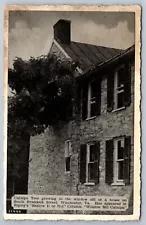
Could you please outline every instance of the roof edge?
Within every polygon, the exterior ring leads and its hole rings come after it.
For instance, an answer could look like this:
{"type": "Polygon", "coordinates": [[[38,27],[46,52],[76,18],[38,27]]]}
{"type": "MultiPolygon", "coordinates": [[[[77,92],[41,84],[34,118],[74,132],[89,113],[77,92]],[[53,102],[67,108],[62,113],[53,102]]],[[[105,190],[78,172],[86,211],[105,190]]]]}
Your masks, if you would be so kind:
{"type": "MultiPolygon", "coordinates": [[[[58,48],[66,58],[71,59],[71,58],[68,54],[61,46],[57,41],[58,40],[53,39],[53,42],[58,48]]],[[[80,69],[78,65],[76,69],[78,72],[78,73],[82,75],[83,73],[82,69],[81,68],[80,69]]]]}
{"type": "Polygon", "coordinates": [[[96,66],[95,66],[89,70],[84,73],[83,75],[93,72],[97,72],[95,71],[97,70],[103,66],[106,66],[122,58],[127,55],[129,55],[133,53],[134,53],[135,49],[135,44],[131,46],[122,52],[115,56],[96,66]]]}

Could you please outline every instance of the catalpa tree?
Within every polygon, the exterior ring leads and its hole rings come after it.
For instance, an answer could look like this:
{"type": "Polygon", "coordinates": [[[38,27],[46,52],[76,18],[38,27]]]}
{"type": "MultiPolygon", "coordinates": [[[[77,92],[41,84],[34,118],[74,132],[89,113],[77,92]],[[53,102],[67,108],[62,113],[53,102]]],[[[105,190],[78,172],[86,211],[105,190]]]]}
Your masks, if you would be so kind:
{"type": "Polygon", "coordinates": [[[9,69],[8,74],[8,82],[11,89],[16,93],[13,97],[13,99],[9,105],[9,121],[14,120],[18,120],[25,121],[24,124],[27,124],[27,131],[29,130],[30,135],[40,130],[48,125],[51,125],[55,123],[60,120],[67,120],[71,114],[72,108],[72,103],[75,96],[75,88],[76,84],[74,76],[74,72],[77,65],[69,60],[63,61],[59,59],[54,55],[49,55],[36,58],[31,58],[27,61],[22,60],[21,58],[17,58],[14,62],[13,69],[9,69]]]}
{"type": "Polygon", "coordinates": [[[13,96],[9,98],[8,102],[8,168],[11,172],[17,176],[20,176],[18,163],[14,163],[20,160],[21,150],[23,147],[23,142],[22,138],[26,139],[31,136],[41,133],[49,125],[53,125],[61,120],[66,121],[69,119],[72,114],[73,102],[75,98],[76,88],[76,81],[74,77],[74,73],[77,66],[77,64],[69,60],[63,61],[56,57],[55,55],[49,54],[49,55],[36,58],[31,57],[29,60],[23,60],[20,58],[16,58],[13,64],[13,68],[8,70],[8,83],[14,94],[13,96]]]}

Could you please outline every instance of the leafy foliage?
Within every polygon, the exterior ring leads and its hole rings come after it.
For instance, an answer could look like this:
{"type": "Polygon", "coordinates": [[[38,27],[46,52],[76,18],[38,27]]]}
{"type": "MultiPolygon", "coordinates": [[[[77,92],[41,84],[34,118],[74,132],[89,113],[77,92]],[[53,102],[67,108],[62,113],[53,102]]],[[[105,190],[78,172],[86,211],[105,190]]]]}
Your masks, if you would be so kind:
{"type": "Polygon", "coordinates": [[[13,68],[8,70],[8,81],[9,87],[13,90],[15,94],[8,99],[8,173],[16,177],[19,177],[23,175],[22,170],[22,165],[24,161],[22,158],[22,150],[27,150],[29,142],[29,136],[35,135],[41,133],[48,125],[52,125],[56,123],[60,120],[65,121],[69,119],[72,113],[73,99],[75,98],[76,88],[76,82],[74,76],[74,72],[77,65],[70,61],[62,61],[53,55],[49,55],[36,58],[31,58],[26,61],[20,58],[16,58],[13,65],[13,68]]]}
{"type": "Polygon", "coordinates": [[[76,64],[70,61],[62,61],[53,55],[49,55],[45,56],[42,56],[36,59],[31,57],[27,62],[18,57],[14,62],[13,69],[9,69],[8,76],[8,81],[10,88],[16,92],[14,97],[9,106],[9,120],[20,120],[29,131],[30,135],[40,132],[48,125],[56,123],[59,120],[67,120],[71,114],[72,108],[72,102],[75,95],[75,87],[76,85],[74,75],[74,71],[76,67],[76,64]]]}

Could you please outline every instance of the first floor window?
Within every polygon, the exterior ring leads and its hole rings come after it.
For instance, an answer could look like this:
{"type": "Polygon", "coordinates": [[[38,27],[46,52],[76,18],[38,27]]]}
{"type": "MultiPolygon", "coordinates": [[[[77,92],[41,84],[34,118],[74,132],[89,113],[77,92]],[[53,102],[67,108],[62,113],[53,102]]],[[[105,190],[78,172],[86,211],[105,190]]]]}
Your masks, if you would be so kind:
{"type": "Polygon", "coordinates": [[[100,142],[95,142],[93,143],[89,143],[81,145],[80,152],[80,182],[84,184],[85,183],[90,183],[94,184],[99,182],[99,164],[100,146],[100,142]]]}
{"type": "Polygon", "coordinates": [[[115,169],[114,173],[115,171],[115,182],[123,182],[124,180],[124,170],[123,172],[124,166],[124,140],[123,138],[121,139],[114,140],[114,146],[115,144],[114,148],[115,154],[114,153],[115,160],[114,171],[115,169]]]}
{"type": "Polygon", "coordinates": [[[131,143],[131,137],[129,136],[127,137],[121,137],[113,139],[106,141],[106,183],[111,184],[113,183],[118,184],[129,184],[130,182],[130,161],[131,143]]]}
{"type": "Polygon", "coordinates": [[[69,140],[68,139],[65,143],[65,172],[70,172],[70,162],[72,151],[71,141],[69,140]]]}

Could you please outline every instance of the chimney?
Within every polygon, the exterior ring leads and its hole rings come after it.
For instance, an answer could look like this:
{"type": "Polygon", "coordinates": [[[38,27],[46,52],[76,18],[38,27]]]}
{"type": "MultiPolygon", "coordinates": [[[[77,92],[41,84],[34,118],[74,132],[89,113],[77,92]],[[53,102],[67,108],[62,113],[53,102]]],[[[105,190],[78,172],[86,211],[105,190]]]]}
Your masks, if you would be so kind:
{"type": "Polygon", "coordinates": [[[70,22],[69,20],[65,20],[61,19],[53,26],[54,30],[54,39],[58,41],[59,42],[69,44],[71,40],[70,27],[70,22]]]}

